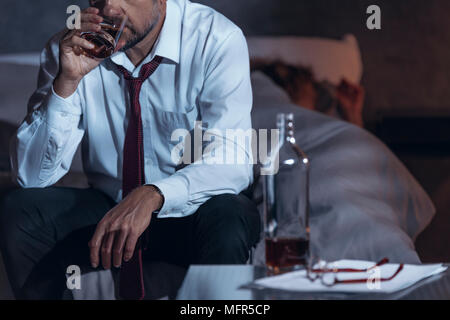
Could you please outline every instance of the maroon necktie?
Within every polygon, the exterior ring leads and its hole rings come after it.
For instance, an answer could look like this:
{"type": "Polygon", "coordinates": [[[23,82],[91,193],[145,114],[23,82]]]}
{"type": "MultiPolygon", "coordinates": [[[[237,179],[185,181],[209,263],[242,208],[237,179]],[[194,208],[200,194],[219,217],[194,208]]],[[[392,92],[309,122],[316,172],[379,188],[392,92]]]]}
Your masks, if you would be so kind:
{"type": "MultiPolygon", "coordinates": [[[[117,66],[123,74],[128,86],[131,103],[130,115],[124,143],[123,155],[122,200],[135,188],[145,183],[143,155],[143,134],[141,114],[141,108],[139,98],[140,93],[143,82],[155,71],[162,61],[162,57],[156,56],[152,61],[142,66],[138,78],[133,78],[129,72],[121,66],[117,66]]],[[[145,292],[142,265],[142,245],[141,238],[139,238],[132,258],[127,262],[123,262],[120,272],[119,296],[123,299],[134,300],[140,300],[144,298],[145,292]]]]}

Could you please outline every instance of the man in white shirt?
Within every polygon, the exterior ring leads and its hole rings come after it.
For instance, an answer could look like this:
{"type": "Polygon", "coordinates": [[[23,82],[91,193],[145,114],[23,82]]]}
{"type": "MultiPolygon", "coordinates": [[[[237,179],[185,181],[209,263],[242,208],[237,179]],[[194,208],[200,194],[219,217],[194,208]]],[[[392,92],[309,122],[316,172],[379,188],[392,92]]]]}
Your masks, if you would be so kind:
{"type": "Polygon", "coordinates": [[[218,138],[214,148],[205,148],[202,155],[191,164],[181,167],[173,159],[173,150],[179,143],[178,136],[174,139],[171,134],[178,128],[193,132],[196,121],[200,121],[200,128],[222,133],[230,129],[251,129],[250,113],[252,102],[247,45],[242,31],[222,15],[207,7],[184,0],[96,0],[81,15],[81,30],[64,31],[51,39],[42,53],[38,88],[29,101],[29,111],[12,142],[11,155],[12,172],[17,182],[24,188],[14,191],[1,201],[0,220],[1,247],[9,278],[16,296],[22,298],[60,298],[67,265],[89,263],[94,268],[122,267],[134,259],[142,243],[144,259],[165,261],[182,266],[192,264],[224,264],[245,263],[250,249],[259,240],[260,222],[255,205],[241,193],[252,181],[252,157],[245,143],[218,138]],[[127,16],[128,20],[116,53],[101,61],[90,58],[82,52],[92,48],[92,44],[80,36],[80,32],[96,31],[101,20],[100,14],[107,17],[127,16]],[[82,189],[50,187],[69,171],[75,151],[81,142],[84,168],[91,188],[82,189]],[[212,161],[221,147],[225,155],[238,150],[245,155],[245,163],[217,163],[212,161]],[[138,186],[127,183],[139,175],[138,186]],[[137,89],[136,79],[146,72],[148,78],[141,78],[137,89]]]}

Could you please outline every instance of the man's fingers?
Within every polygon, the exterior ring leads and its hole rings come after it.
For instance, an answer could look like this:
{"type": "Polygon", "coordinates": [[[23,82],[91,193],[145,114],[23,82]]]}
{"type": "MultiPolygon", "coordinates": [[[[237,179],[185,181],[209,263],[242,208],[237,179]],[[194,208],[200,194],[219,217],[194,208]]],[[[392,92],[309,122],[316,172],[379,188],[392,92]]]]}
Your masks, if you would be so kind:
{"type": "Polygon", "coordinates": [[[99,264],[99,253],[103,238],[105,232],[102,224],[100,223],[97,227],[95,232],[92,238],[89,243],[90,251],[90,258],[92,267],[97,268],[99,264]]]}
{"type": "Polygon", "coordinates": [[[84,52],[82,48],[78,46],[74,46],[73,48],[73,52],[78,56],[80,56],[84,52]]]}
{"type": "Polygon", "coordinates": [[[122,263],[123,255],[125,244],[128,234],[128,230],[126,229],[121,229],[116,236],[114,243],[113,250],[113,264],[116,268],[120,267],[122,263]]]}
{"type": "Polygon", "coordinates": [[[103,239],[103,241],[101,249],[101,258],[103,267],[107,270],[110,269],[111,265],[111,257],[112,249],[116,233],[115,231],[111,231],[107,233],[107,234],[103,239]]]}
{"type": "Polygon", "coordinates": [[[99,13],[99,9],[95,7],[89,7],[81,11],[84,13],[88,13],[97,14],[99,13]]]}
{"type": "Polygon", "coordinates": [[[84,15],[98,15],[100,14],[100,10],[96,7],[89,7],[81,11],[81,14],[84,15]]]}
{"type": "Polygon", "coordinates": [[[91,32],[89,31],[97,32],[101,30],[101,28],[99,24],[92,23],[88,22],[83,22],[80,27],[82,28],[80,30],[83,32],[91,32]]]}
{"type": "Polygon", "coordinates": [[[95,48],[95,45],[89,41],[80,37],[80,30],[73,30],[62,40],[61,45],[61,50],[68,52],[73,51],[74,54],[78,56],[84,53],[84,49],[89,49],[91,50],[95,48]]]}
{"type": "Polygon", "coordinates": [[[123,257],[124,257],[124,261],[129,261],[132,257],[139,237],[140,236],[133,232],[131,232],[127,238],[124,252],[123,257]]]}
{"type": "Polygon", "coordinates": [[[79,33],[79,30],[75,29],[71,30],[69,30],[62,39],[61,42],[67,41],[72,38],[75,34],[79,33]]]}
{"type": "Polygon", "coordinates": [[[75,35],[64,43],[64,45],[72,47],[74,47],[78,46],[85,49],[94,49],[95,47],[95,45],[87,40],[75,35]]]}
{"type": "Polygon", "coordinates": [[[88,13],[82,13],[80,18],[82,23],[84,22],[101,23],[103,20],[104,19],[100,16],[96,14],[88,13]]]}

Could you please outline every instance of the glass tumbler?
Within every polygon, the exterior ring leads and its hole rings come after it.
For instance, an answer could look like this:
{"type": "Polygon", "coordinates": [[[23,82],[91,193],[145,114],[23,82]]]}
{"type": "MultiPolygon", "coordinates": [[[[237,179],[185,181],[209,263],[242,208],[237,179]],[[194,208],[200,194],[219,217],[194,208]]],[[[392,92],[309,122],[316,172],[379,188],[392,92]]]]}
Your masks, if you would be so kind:
{"type": "Polygon", "coordinates": [[[120,38],[123,32],[125,26],[128,19],[126,15],[119,17],[103,17],[103,20],[100,24],[101,30],[97,32],[92,31],[86,32],[82,32],[80,36],[94,44],[95,47],[92,49],[83,49],[84,53],[88,56],[95,59],[104,59],[112,55],[115,51],[120,38]]]}

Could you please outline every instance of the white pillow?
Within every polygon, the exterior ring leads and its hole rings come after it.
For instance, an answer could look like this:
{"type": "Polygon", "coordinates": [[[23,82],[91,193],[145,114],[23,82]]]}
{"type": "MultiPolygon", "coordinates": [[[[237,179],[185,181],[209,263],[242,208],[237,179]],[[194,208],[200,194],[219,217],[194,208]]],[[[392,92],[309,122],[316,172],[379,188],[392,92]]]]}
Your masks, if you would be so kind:
{"type": "Polygon", "coordinates": [[[349,34],[344,36],[342,40],[336,40],[321,38],[293,37],[247,37],[249,49],[250,57],[255,58],[272,61],[277,60],[293,65],[301,65],[311,68],[317,80],[327,80],[333,84],[337,84],[344,78],[354,83],[359,83],[361,79],[363,70],[361,56],[358,44],[356,39],[353,35],[349,34]]]}

